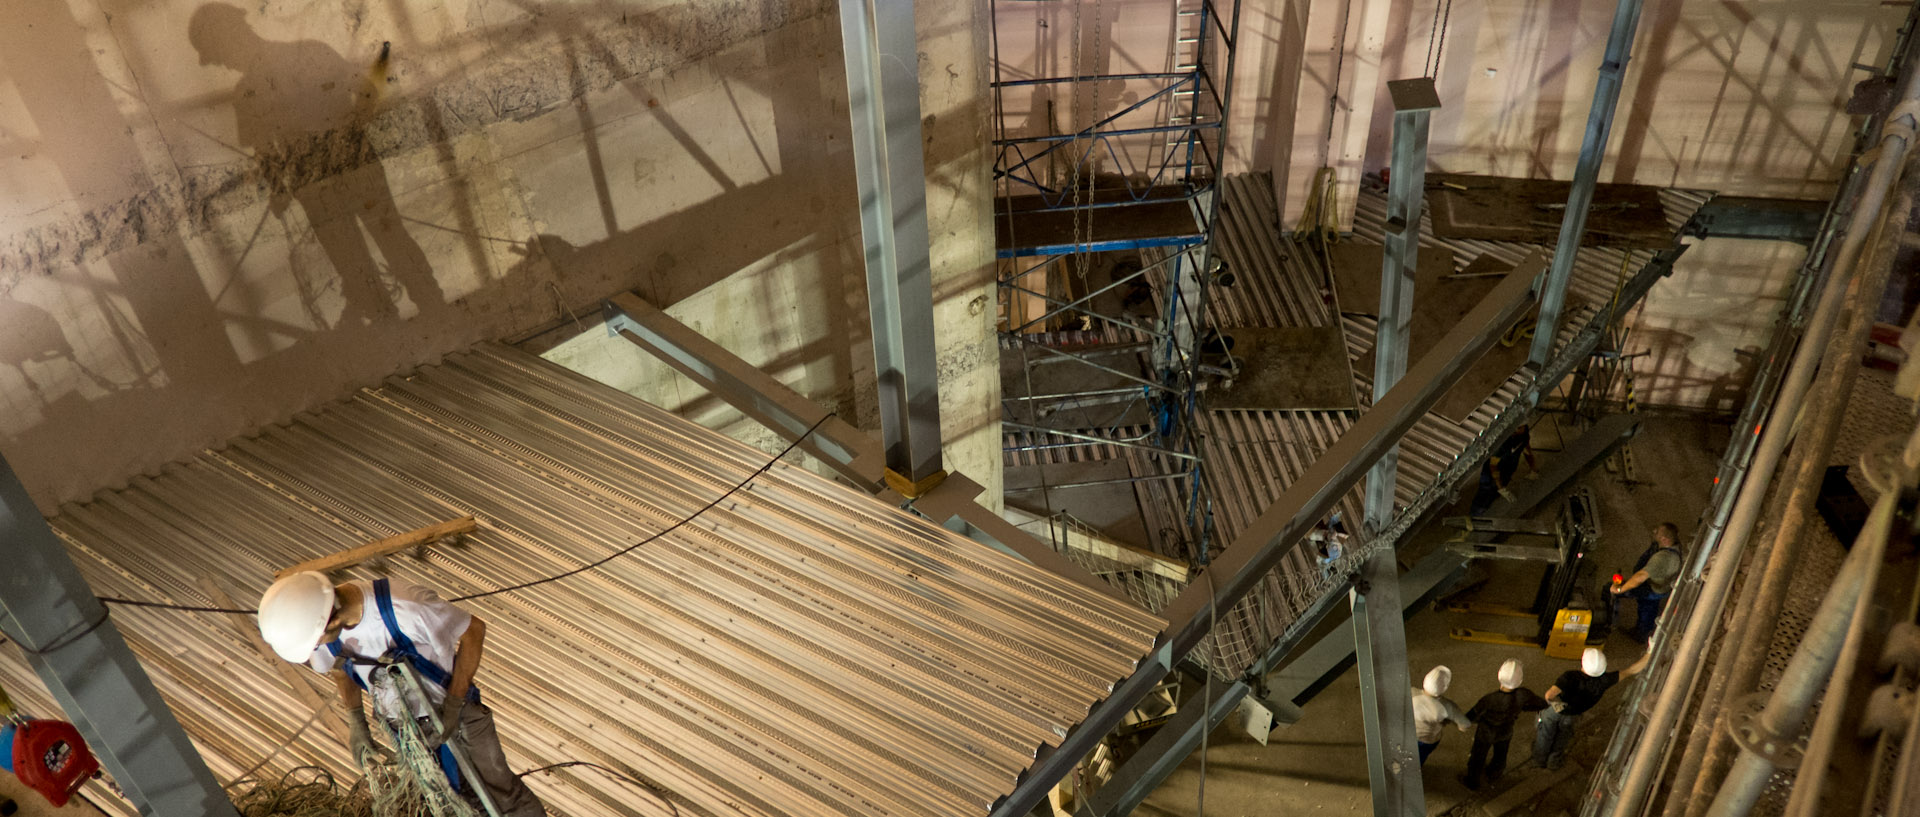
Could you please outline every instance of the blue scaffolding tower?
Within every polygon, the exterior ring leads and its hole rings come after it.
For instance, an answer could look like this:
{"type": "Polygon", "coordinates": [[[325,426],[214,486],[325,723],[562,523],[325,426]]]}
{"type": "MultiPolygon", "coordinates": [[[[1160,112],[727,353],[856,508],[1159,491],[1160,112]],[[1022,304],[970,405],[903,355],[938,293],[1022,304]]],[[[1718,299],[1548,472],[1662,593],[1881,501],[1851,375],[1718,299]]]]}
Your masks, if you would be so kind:
{"type": "Polygon", "coordinates": [[[1110,8],[1100,0],[997,0],[993,6],[996,232],[1005,355],[1007,455],[1044,461],[1128,453],[1134,468],[1124,481],[1171,480],[1180,484],[1183,553],[1170,554],[1206,562],[1207,518],[1202,464],[1193,429],[1204,378],[1229,372],[1233,365],[1207,319],[1208,284],[1225,273],[1211,252],[1230,98],[1240,0],[1168,0],[1164,17],[1142,14],[1138,4],[1110,8]],[[1141,43],[1164,37],[1164,64],[1113,71],[1141,43]],[[1113,47],[1120,35],[1134,48],[1113,47]]]}

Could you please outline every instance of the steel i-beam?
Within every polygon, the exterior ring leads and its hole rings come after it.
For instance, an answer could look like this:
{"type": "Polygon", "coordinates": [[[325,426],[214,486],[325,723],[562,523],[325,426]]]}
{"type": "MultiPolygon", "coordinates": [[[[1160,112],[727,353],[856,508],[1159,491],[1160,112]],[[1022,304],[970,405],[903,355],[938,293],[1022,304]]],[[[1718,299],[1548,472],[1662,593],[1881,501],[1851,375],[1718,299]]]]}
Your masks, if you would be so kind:
{"type": "MultiPolygon", "coordinates": [[[[1387,84],[1395,107],[1378,326],[1374,348],[1373,399],[1378,402],[1406,371],[1414,293],[1431,111],[1441,106],[1431,77],[1391,81],[1387,84]]],[[[1392,519],[1398,446],[1391,448],[1368,475],[1365,499],[1366,532],[1370,535],[1384,527],[1392,519]]]]}
{"type": "Polygon", "coordinates": [[[917,488],[938,479],[942,465],[929,246],[913,2],[905,0],[840,0],[840,8],[854,150],[883,441],[887,467],[904,494],[917,495],[917,488]]]}
{"type": "Polygon", "coordinates": [[[1619,0],[1601,66],[1584,137],[1551,266],[1542,289],[1541,304],[1528,362],[1538,370],[1548,361],[1559,324],[1576,254],[1580,245],[1608,140],[1642,5],[1642,0],[1619,0]]]}
{"type": "MultiPolygon", "coordinates": [[[[1404,624],[1401,609],[1396,556],[1391,549],[1376,549],[1361,566],[1361,579],[1350,593],[1373,809],[1378,817],[1424,814],[1424,796],[1418,763],[1412,762],[1414,742],[1404,624]]],[[[1431,77],[1388,82],[1395,109],[1379,322],[1375,346],[1374,401],[1381,401],[1406,372],[1431,111],[1441,106],[1431,77]]],[[[1394,516],[1398,445],[1385,452],[1366,478],[1365,529],[1369,539],[1387,527],[1394,516]]]]}
{"type": "Polygon", "coordinates": [[[235,815],[235,809],[65,550],[4,458],[0,456],[0,556],[9,567],[0,573],[0,605],[10,637],[18,640],[30,663],[126,797],[145,815],[235,815]]]}

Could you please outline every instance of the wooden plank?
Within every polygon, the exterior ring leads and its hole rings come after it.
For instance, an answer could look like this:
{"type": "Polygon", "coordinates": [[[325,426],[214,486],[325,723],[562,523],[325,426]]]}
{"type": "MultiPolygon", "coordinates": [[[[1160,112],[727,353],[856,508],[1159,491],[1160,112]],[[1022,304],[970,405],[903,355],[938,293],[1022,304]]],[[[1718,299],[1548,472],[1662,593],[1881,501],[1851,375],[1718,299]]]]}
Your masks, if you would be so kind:
{"type": "Polygon", "coordinates": [[[436,541],[443,538],[472,532],[477,529],[477,522],[471,515],[458,518],[382,539],[333,554],[299,563],[276,572],[275,579],[306,571],[325,572],[355,565],[365,561],[436,541]]]}
{"type": "MultiPolygon", "coordinates": [[[[295,695],[315,711],[325,708],[332,709],[332,702],[301,675],[308,670],[280,658],[265,641],[252,619],[246,614],[230,614],[230,621],[238,632],[252,644],[265,661],[274,668],[295,695]]],[[[198,584],[218,606],[237,609],[238,605],[212,578],[202,576],[198,584]]],[[[320,715],[319,719],[344,745],[348,740],[348,731],[343,717],[336,711],[320,715]]]]}

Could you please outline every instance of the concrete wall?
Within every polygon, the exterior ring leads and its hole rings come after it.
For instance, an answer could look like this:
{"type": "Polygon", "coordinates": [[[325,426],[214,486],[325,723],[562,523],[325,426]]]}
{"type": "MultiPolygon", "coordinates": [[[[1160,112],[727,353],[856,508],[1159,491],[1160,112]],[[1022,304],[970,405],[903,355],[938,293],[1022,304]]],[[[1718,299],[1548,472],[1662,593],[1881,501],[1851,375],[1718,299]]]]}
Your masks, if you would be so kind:
{"type": "MultiPolygon", "coordinates": [[[[1333,166],[1339,174],[1337,221],[1349,226],[1355,186],[1362,172],[1376,172],[1389,161],[1391,110],[1384,81],[1434,72],[1444,107],[1432,117],[1430,170],[1539,178],[1571,179],[1614,8],[1614,2],[1465,0],[1442,5],[1404,0],[1354,0],[1349,4],[1278,0],[1243,16],[1240,85],[1268,84],[1272,91],[1237,104],[1231,140],[1250,168],[1272,170],[1288,227],[1300,217],[1319,168],[1333,166]],[[1435,10],[1447,21],[1436,37],[1435,10]]],[[[1815,3],[1646,0],[1600,180],[1703,189],[1741,195],[1828,198],[1842,172],[1857,121],[1840,112],[1853,83],[1865,77],[1852,64],[1883,64],[1905,9],[1862,0],[1815,3]]],[[[1651,353],[1636,361],[1642,403],[1699,408],[1728,408],[1752,368],[1750,351],[1763,344],[1786,285],[1805,255],[1798,246],[1712,240],[1692,249],[1635,315],[1630,350],[1651,353]]]]}
{"type": "MultiPolygon", "coordinates": [[[[1560,179],[1571,178],[1615,4],[1611,3],[1460,0],[1445,8],[1444,40],[1433,37],[1435,4],[1405,0],[1355,0],[1347,10],[1339,4],[1283,4],[1246,18],[1249,47],[1270,46],[1247,56],[1243,77],[1275,76],[1285,83],[1287,69],[1299,64],[1294,106],[1245,107],[1234,128],[1256,141],[1254,165],[1270,162],[1285,182],[1288,214],[1298,213],[1312,175],[1333,156],[1344,183],[1385,166],[1392,115],[1384,81],[1425,75],[1431,63],[1444,107],[1433,116],[1430,143],[1433,170],[1560,179]],[[1328,147],[1325,110],[1347,108],[1330,94],[1336,72],[1344,89],[1357,77],[1376,83],[1368,113],[1352,120],[1367,132],[1364,158],[1354,159],[1328,147]],[[1351,53],[1355,27],[1382,18],[1385,38],[1376,61],[1351,53]],[[1344,26],[1350,50],[1343,60],[1329,46],[1344,26]]],[[[1853,83],[1865,77],[1851,65],[1883,63],[1904,10],[1862,0],[1817,3],[1771,2],[1728,4],[1703,0],[1646,0],[1601,180],[1710,189],[1734,194],[1819,197],[1829,194],[1850,141],[1852,123],[1838,112],[1853,83]]]]}
{"type": "MultiPolygon", "coordinates": [[[[591,335],[599,298],[633,288],[818,400],[870,415],[870,375],[838,22],[831,3],[813,0],[594,3],[452,0],[430,3],[221,2],[15,3],[0,36],[0,290],[0,446],[45,509],[480,340],[524,337],[564,327],[591,335]]],[[[923,15],[922,78],[929,78],[929,164],[945,367],[951,367],[960,463],[998,462],[987,424],[998,404],[976,346],[988,336],[981,122],[980,28],[966,11],[923,15]]],[[[562,358],[651,399],[723,426],[731,417],[637,369],[636,351],[603,347],[562,358]]]]}

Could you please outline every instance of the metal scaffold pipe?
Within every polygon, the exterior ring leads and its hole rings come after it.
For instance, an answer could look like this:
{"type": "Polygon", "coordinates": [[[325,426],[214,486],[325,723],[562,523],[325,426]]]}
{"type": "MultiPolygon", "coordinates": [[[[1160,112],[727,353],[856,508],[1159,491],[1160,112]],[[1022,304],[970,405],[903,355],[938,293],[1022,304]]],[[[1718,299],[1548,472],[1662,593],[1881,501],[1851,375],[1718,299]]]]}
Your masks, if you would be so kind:
{"type": "MultiPolygon", "coordinates": [[[[1726,652],[1715,668],[1716,686],[1708,695],[1718,695],[1719,711],[1703,710],[1697,722],[1714,726],[1704,733],[1705,752],[1698,767],[1700,780],[1720,780],[1734,754],[1732,740],[1725,728],[1735,701],[1758,685],[1792,581],[1808,542],[1806,537],[1859,367],[1853,363],[1861,358],[1891,272],[1891,262],[1911,204],[1911,191],[1903,191],[1894,204],[1878,213],[1876,229],[1860,231],[1874,236],[1871,248],[1851,271],[1844,323],[1828,346],[1812,404],[1808,407],[1788,470],[1792,475],[1787,497],[1774,505],[1782,509],[1768,549],[1756,553],[1752,567],[1760,570],[1749,577],[1741,594],[1740,619],[1725,635],[1726,652]]],[[[1685,813],[1702,814],[1712,795],[1709,786],[1695,786],[1685,813]]]]}
{"type": "MultiPolygon", "coordinates": [[[[1839,659],[1855,612],[1883,557],[1901,492],[1896,484],[1881,492],[1865,525],[1767,703],[1750,730],[1752,734],[1707,812],[1707,817],[1743,817],[1753,808],[1779,764],[1776,759],[1790,750],[1817,695],[1824,688],[1839,659]]],[[[1910,482],[1907,472],[1894,477],[1900,485],[1910,482]]]]}
{"type": "MultiPolygon", "coordinates": [[[[1688,699],[1708,642],[1719,626],[1719,618],[1739,565],[1740,556],[1764,506],[1764,501],[1799,412],[1844,304],[1847,279],[1859,264],[1872,229],[1850,229],[1835,254],[1831,274],[1765,426],[1749,480],[1741,487],[1730,522],[1713,557],[1713,568],[1699,596],[1688,627],[1671,662],[1648,723],[1635,748],[1612,812],[1615,817],[1639,815],[1666,753],[1666,744],[1688,699]]],[[[1879,145],[1859,160],[1870,169],[1856,212],[1856,223],[1871,224],[1884,210],[1914,134],[1920,84],[1904,78],[1900,106],[1884,125],[1879,145]]]]}

